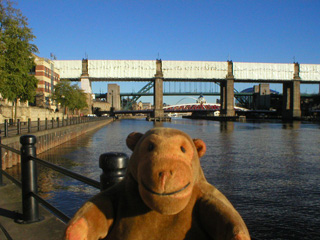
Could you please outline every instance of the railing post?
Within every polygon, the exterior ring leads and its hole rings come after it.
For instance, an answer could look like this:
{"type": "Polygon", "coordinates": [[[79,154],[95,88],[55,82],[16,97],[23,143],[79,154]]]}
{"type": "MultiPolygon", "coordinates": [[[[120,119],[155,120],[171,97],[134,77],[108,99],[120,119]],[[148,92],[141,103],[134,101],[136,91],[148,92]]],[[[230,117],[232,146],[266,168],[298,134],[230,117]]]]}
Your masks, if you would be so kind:
{"type": "Polygon", "coordinates": [[[37,130],[40,131],[40,118],[38,118],[38,123],[37,121],[38,126],[37,130]]]}
{"type": "Polygon", "coordinates": [[[32,119],[28,118],[28,133],[31,133],[31,120],[32,119]]]}
{"type": "Polygon", "coordinates": [[[64,127],[64,117],[62,117],[62,127],[64,127]]]}
{"type": "Polygon", "coordinates": [[[59,128],[59,117],[56,118],[57,122],[57,128],[59,128]]]}
{"type": "Polygon", "coordinates": [[[105,153],[99,156],[99,166],[103,171],[103,172],[100,176],[100,190],[104,190],[110,187],[115,184],[120,182],[124,179],[129,159],[127,155],[125,153],[113,152],[108,152],[110,153],[105,153]]]}
{"type": "Polygon", "coordinates": [[[21,133],[21,123],[20,119],[17,119],[17,135],[20,135],[21,133]]]}
{"type": "Polygon", "coordinates": [[[39,216],[39,207],[38,203],[31,193],[37,194],[37,172],[36,163],[29,156],[36,157],[36,146],[35,148],[36,141],[36,137],[32,135],[25,135],[20,137],[20,143],[22,144],[21,149],[21,169],[22,191],[22,198],[23,218],[21,223],[30,223],[37,222],[42,220],[39,216]]]}
{"type": "Polygon", "coordinates": [[[45,118],[45,130],[49,129],[48,128],[48,120],[49,119],[45,118]]]}
{"type": "Polygon", "coordinates": [[[54,127],[54,118],[52,116],[52,130],[54,127]]]}
{"type": "MultiPolygon", "coordinates": [[[[2,171],[2,147],[0,147],[0,186],[1,186],[5,185],[3,184],[2,171]]],[[[2,143],[1,140],[1,128],[0,131],[0,145],[2,143]]]]}
{"type": "Polygon", "coordinates": [[[8,137],[8,122],[7,118],[4,122],[4,136],[7,137],[8,137]]]}

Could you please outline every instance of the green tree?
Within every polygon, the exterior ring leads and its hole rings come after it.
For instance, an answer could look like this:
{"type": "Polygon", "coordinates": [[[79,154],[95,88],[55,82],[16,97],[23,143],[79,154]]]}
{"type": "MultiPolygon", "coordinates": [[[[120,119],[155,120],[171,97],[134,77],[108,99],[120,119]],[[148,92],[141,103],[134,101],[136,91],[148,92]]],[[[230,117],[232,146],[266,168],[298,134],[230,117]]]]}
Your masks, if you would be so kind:
{"type": "MultiPolygon", "coordinates": [[[[16,103],[19,98],[21,102],[29,101],[33,101],[36,91],[38,80],[32,75],[30,75],[30,71],[34,66],[34,59],[33,54],[38,51],[37,47],[31,43],[35,37],[32,32],[32,30],[28,27],[27,18],[23,16],[20,10],[14,8],[12,3],[8,0],[0,0],[0,77],[0,92],[3,98],[5,98],[14,103],[16,103]]],[[[18,104],[12,104],[16,106],[18,104]]],[[[16,114],[14,118],[16,119],[16,114]]]]}
{"type": "Polygon", "coordinates": [[[56,84],[54,88],[54,92],[52,95],[52,99],[58,103],[59,103],[64,107],[66,107],[74,112],[75,108],[80,110],[87,107],[87,98],[85,93],[80,89],[78,85],[75,84],[71,85],[71,82],[67,80],[62,80],[57,84],[56,84]]]}

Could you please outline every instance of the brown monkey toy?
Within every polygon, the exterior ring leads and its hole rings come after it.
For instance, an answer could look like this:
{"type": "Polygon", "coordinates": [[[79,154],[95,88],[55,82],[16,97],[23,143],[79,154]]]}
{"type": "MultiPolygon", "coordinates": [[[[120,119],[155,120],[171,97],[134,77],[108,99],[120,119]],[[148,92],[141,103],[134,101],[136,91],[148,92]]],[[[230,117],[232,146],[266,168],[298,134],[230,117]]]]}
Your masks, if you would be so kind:
{"type": "Polygon", "coordinates": [[[144,134],[135,132],[130,134],[126,141],[127,145],[133,152],[130,159],[126,177],[122,182],[100,193],[84,204],[70,221],[65,233],[65,239],[72,240],[94,240],[98,239],[123,240],[156,240],[160,239],[171,240],[200,239],[229,240],[251,240],[247,227],[239,214],[223,194],[213,186],[208,183],[204,176],[199,159],[206,153],[206,145],[201,139],[192,139],[184,132],[169,128],[154,128],[144,134]]]}

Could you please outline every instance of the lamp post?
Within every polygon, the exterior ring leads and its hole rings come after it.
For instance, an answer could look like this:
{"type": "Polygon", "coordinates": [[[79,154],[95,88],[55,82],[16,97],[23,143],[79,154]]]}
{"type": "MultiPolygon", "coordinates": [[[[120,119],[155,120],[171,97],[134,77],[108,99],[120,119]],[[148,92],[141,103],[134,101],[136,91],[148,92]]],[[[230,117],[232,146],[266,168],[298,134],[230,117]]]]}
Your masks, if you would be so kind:
{"type": "Polygon", "coordinates": [[[66,110],[65,101],[65,96],[63,95],[61,95],[62,100],[63,114],[64,116],[66,114],[66,110]]]}
{"type": "Polygon", "coordinates": [[[113,89],[112,92],[111,96],[112,94],[112,110],[113,108],[113,89]]]}
{"type": "Polygon", "coordinates": [[[113,96],[113,92],[114,92],[112,89],[110,93],[109,93],[111,96],[111,104],[110,115],[113,116],[114,116],[114,109],[113,96]]]}

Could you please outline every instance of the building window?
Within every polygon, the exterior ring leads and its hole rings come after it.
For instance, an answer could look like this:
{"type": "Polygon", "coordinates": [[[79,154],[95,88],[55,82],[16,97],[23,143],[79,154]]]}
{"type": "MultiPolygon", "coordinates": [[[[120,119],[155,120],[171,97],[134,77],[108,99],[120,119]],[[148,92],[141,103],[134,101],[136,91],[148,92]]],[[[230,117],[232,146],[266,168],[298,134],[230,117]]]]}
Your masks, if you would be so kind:
{"type": "Polygon", "coordinates": [[[47,82],[45,82],[45,92],[50,92],[50,84],[47,82]]]}

